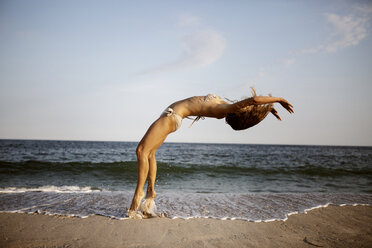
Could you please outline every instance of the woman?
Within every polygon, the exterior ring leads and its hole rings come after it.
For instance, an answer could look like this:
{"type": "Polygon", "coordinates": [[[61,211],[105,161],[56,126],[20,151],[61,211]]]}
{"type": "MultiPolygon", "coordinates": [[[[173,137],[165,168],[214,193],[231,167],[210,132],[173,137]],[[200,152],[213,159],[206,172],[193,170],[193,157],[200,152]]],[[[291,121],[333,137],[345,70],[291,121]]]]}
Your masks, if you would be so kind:
{"type": "Polygon", "coordinates": [[[273,103],[279,103],[292,114],[293,112],[293,107],[289,102],[282,98],[267,96],[257,96],[253,88],[253,97],[232,103],[227,103],[218,96],[211,94],[204,96],[194,96],[171,104],[149,128],[139,144],[136,151],[138,163],[138,178],[137,185],[130,209],[128,211],[128,216],[132,218],[141,218],[154,215],[154,211],[150,209],[154,208],[153,200],[156,196],[154,187],[156,176],[157,168],[155,156],[156,151],[162,144],[168,135],[177,130],[180,126],[183,118],[191,116],[196,116],[196,120],[202,117],[208,117],[220,119],[225,118],[227,123],[235,130],[242,130],[248,128],[257,124],[266,117],[270,111],[277,119],[281,120],[277,112],[273,107],[273,103]],[[141,213],[137,212],[142,199],[145,195],[143,189],[146,179],[148,179],[148,185],[146,195],[146,199],[141,206],[141,213]]]}

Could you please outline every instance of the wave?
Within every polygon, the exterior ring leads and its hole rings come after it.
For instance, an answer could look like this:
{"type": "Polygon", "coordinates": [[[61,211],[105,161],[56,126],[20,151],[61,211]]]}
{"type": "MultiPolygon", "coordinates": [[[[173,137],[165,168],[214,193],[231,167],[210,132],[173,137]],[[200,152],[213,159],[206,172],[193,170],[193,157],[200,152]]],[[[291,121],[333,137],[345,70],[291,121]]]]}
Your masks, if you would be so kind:
{"type": "MultiPolygon", "coordinates": [[[[266,222],[276,220],[286,220],[288,216],[297,213],[310,211],[311,209],[333,205],[343,206],[348,205],[371,205],[372,201],[372,194],[349,194],[289,193],[276,194],[228,193],[229,194],[221,193],[202,194],[194,193],[183,193],[171,191],[159,194],[155,200],[158,210],[166,214],[171,218],[181,218],[185,219],[194,218],[214,218],[223,220],[228,219],[238,219],[259,222],[266,222]]],[[[0,212],[15,212],[53,214],[86,217],[93,214],[107,216],[122,219],[127,217],[126,207],[130,206],[131,200],[133,195],[133,191],[109,192],[104,191],[92,194],[79,193],[75,194],[52,193],[48,192],[30,192],[10,194],[0,194],[0,212]]]]}
{"type": "MultiPolygon", "coordinates": [[[[193,164],[170,163],[158,162],[158,172],[164,174],[183,175],[192,174],[227,175],[242,175],[246,176],[253,175],[283,175],[290,176],[294,175],[301,176],[315,176],[324,177],[347,176],[362,176],[372,177],[372,168],[364,167],[360,168],[331,166],[306,165],[268,167],[264,166],[255,166],[217,165],[193,164]]],[[[106,163],[84,162],[57,162],[39,161],[29,160],[31,161],[17,162],[0,161],[0,175],[13,175],[36,174],[42,172],[67,173],[77,174],[86,173],[93,173],[97,176],[101,175],[112,175],[137,174],[137,162],[133,161],[113,162],[106,163]]]]}

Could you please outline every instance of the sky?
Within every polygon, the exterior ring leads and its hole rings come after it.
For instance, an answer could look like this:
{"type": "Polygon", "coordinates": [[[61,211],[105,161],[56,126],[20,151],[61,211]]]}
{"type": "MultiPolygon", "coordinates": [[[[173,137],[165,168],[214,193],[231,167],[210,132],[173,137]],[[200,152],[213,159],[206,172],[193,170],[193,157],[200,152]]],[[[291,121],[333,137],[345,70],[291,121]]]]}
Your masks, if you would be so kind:
{"type": "Polygon", "coordinates": [[[371,92],[372,88],[372,3],[368,1],[347,1],[341,0],[317,1],[207,1],[57,1],[0,0],[0,139],[94,140],[103,141],[139,141],[153,121],[173,102],[192,96],[213,93],[226,98],[238,100],[251,95],[250,87],[254,87],[259,95],[271,95],[285,98],[294,105],[295,114],[289,114],[277,103],[276,108],[283,119],[279,122],[271,115],[255,127],[242,131],[233,131],[223,120],[211,119],[201,120],[190,127],[191,121],[184,118],[181,129],[167,137],[167,142],[196,142],[219,143],[323,145],[351,145],[372,146],[371,92]]]}

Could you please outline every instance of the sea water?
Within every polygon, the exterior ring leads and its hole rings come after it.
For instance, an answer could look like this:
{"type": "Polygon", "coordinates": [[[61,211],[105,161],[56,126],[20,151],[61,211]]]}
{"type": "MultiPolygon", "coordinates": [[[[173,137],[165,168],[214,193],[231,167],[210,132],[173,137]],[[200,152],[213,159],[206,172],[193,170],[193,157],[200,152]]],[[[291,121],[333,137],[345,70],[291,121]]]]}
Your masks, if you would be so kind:
{"type": "MultiPolygon", "coordinates": [[[[158,211],[166,213],[171,218],[187,218],[200,217],[226,219],[240,219],[254,221],[265,221],[277,219],[286,219],[289,213],[303,212],[307,209],[330,204],[340,205],[345,204],[372,204],[372,147],[315,146],[233,144],[164,143],[156,153],[158,170],[155,188],[158,195],[155,200],[158,211]]],[[[70,215],[84,217],[95,214],[117,218],[126,218],[126,210],[130,205],[137,179],[137,165],[135,151],[137,143],[133,142],[42,141],[26,140],[0,140],[0,211],[70,215]]]]}

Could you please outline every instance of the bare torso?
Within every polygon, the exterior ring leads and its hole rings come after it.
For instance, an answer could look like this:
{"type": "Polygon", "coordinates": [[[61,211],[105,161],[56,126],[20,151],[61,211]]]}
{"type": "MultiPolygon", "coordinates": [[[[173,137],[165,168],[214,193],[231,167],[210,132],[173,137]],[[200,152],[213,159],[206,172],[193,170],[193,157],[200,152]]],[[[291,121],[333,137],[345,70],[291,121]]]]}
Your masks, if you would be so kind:
{"type": "Polygon", "coordinates": [[[183,118],[190,116],[198,116],[211,117],[220,119],[225,117],[225,113],[216,112],[216,106],[218,105],[222,107],[229,104],[223,100],[219,97],[214,95],[208,95],[206,96],[195,96],[182,100],[178,101],[174,103],[169,106],[171,108],[179,115],[183,118]]]}

